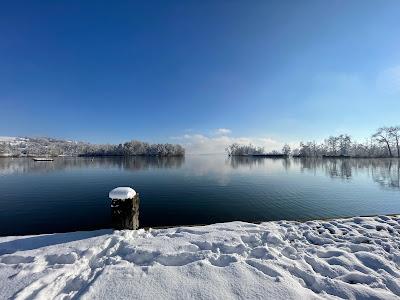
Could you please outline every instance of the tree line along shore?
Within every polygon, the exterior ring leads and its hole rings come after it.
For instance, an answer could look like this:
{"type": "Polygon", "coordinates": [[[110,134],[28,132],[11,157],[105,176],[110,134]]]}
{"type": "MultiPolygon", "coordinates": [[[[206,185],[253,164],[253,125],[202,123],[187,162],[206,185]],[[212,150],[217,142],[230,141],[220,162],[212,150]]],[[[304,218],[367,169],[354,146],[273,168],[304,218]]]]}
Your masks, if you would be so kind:
{"type": "Polygon", "coordinates": [[[330,136],[320,143],[314,141],[300,142],[299,147],[293,149],[286,143],[280,151],[275,151],[267,152],[261,147],[257,147],[253,145],[242,145],[234,143],[227,147],[226,151],[229,156],[242,156],[287,157],[291,156],[296,157],[315,157],[364,158],[388,158],[395,157],[400,158],[400,148],[399,144],[400,138],[400,126],[393,126],[389,127],[382,127],[378,129],[364,142],[358,142],[352,139],[350,135],[346,134],[341,134],[337,136],[330,136]]]}
{"type": "MultiPolygon", "coordinates": [[[[400,157],[400,126],[393,126],[389,127],[381,127],[363,142],[354,141],[351,136],[347,134],[341,134],[337,136],[330,136],[320,143],[314,141],[300,142],[299,147],[293,148],[286,143],[280,151],[275,150],[267,153],[262,147],[257,147],[251,144],[245,145],[234,143],[227,147],[226,151],[229,156],[248,156],[271,157],[335,157],[348,158],[352,157],[357,158],[381,158],[400,157]]],[[[152,144],[135,140],[116,145],[117,144],[93,144],[85,142],[79,142],[43,137],[39,138],[17,137],[0,139],[0,157],[24,157],[47,156],[55,157],[60,156],[172,156],[185,156],[185,150],[180,144],[152,144]]]]}
{"type": "Polygon", "coordinates": [[[9,138],[0,142],[0,156],[7,157],[23,157],[46,156],[56,157],[59,156],[184,156],[185,150],[181,145],[173,144],[151,144],[144,142],[134,140],[121,144],[116,145],[110,144],[94,144],[83,142],[69,141],[44,137],[42,138],[18,138],[9,138]]]}

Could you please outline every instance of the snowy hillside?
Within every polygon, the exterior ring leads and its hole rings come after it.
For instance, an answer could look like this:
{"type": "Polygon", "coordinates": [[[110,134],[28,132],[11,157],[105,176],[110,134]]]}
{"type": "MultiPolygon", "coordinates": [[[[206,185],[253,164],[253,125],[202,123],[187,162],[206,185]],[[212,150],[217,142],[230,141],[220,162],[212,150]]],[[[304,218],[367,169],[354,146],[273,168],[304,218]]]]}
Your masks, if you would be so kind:
{"type": "Polygon", "coordinates": [[[372,218],[358,218],[323,221],[312,221],[303,223],[283,221],[255,224],[236,222],[197,227],[182,227],[156,230],[116,231],[107,230],[23,237],[0,237],[0,299],[68,299],[76,297],[87,299],[295,299],[396,299],[400,296],[400,217],[379,216],[372,218]]]}
{"type": "Polygon", "coordinates": [[[175,144],[151,144],[134,140],[120,144],[93,144],[85,142],[81,142],[45,137],[28,138],[20,137],[8,137],[4,136],[0,138],[0,156],[12,156],[16,157],[48,155],[53,156],[132,156],[136,155],[147,156],[184,156],[185,151],[182,146],[175,144]]]}
{"type": "Polygon", "coordinates": [[[29,139],[27,138],[19,137],[1,136],[0,137],[0,143],[10,143],[12,145],[17,145],[21,143],[29,141],[29,139]]]}

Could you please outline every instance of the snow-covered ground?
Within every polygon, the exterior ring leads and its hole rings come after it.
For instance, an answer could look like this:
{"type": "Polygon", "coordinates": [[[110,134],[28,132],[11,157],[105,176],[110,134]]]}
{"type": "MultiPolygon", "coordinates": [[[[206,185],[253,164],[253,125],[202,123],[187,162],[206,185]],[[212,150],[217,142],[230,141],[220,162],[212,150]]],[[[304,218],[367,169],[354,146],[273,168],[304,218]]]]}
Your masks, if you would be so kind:
{"type": "Polygon", "coordinates": [[[370,217],[307,222],[303,223],[285,221],[263,223],[259,225],[241,222],[225,223],[199,227],[180,227],[167,229],[128,231],[116,231],[106,230],[46,235],[0,238],[0,299],[68,299],[72,298],[95,299],[336,299],[398,299],[400,295],[400,217],[394,216],[370,217]]]}

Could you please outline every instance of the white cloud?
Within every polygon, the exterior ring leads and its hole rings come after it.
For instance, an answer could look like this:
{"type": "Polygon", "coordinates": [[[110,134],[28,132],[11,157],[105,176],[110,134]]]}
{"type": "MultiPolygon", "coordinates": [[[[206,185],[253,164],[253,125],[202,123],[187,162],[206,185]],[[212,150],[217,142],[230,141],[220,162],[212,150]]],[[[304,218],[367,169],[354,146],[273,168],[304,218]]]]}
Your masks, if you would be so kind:
{"type": "Polygon", "coordinates": [[[215,130],[221,134],[209,136],[202,134],[185,134],[179,137],[173,137],[174,140],[182,144],[185,148],[187,153],[192,154],[208,154],[225,153],[225,148],[233,143],[246,144],[252,144],[256,146],[263,147],[266,151],[279,150],[283,147],[284,143],[273,139],[268,137],[238,137],[228,136],[227,134],[232,132],[229,130],[220,132],[220,129],[215,130]],[[225,134],[221,133],[225,132],[225,134]]]}
{"type": "Polygon", "coordinates": [[[229,135],[231,132],[231,130],[226,128],[217,128],[219,129],[215,130],[215,134],[218,135],[229,135]]]}

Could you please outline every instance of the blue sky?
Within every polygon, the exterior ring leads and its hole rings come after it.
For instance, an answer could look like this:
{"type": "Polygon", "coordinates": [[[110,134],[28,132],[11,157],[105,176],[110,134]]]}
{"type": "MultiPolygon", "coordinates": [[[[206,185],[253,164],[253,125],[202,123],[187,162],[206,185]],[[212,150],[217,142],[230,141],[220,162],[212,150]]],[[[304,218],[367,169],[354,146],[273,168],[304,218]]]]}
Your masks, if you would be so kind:
{"type": "Polygon", "coordinates": [[[400,1],[365,1],[120,1],[116,2],[88,1],[9,1],[0,3],[0,135],[15,136],[50,136],[97,142],[117,143],[134,138],[154,142],[211,143],[236,140],[259,142],[264,145],[279,145],[283,141],[294,142],[304,139],[319,140],[331,134],[346,132],[358,139],[369,136],[376,127],[400,123],[400,1]]]}

